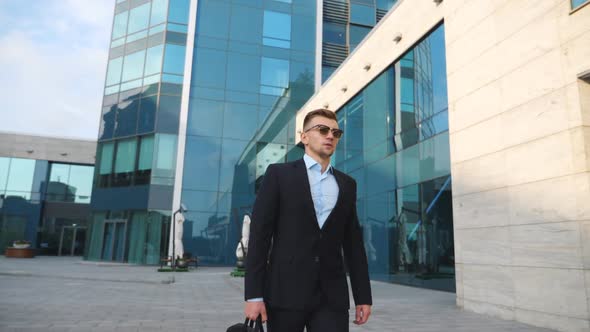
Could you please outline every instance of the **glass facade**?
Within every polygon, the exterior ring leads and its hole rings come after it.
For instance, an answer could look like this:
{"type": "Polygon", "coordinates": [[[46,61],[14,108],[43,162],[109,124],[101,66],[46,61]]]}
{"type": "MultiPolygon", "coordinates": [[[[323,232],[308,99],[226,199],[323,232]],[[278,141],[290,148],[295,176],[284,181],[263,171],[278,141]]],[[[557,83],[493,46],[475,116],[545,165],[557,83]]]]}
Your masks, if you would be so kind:
{"type": "Polygon", "coordinates": [[[108,67],[106,75],[102,114],[97,150],[97,164],[93,186],[92,219],[86,258],[93,260],[108,260],[157,265],[161,250],[166,247],[166,241],[162,241],[160,225],[168,223],[169,213],[162,213],[171,209],[177,149],[181,96],[183,88],[184,71],[190,0],[161,0],[143,1],[124,0],[116,2],[108,67]]]}
{"type": "Polygon", "coordinates": [[[236,1],[202,0],[198,3],[196,32],[191,85],[181,200],[189,210],[185,215],[183,244],[186,251],[196,254],[204,264],[233,264],[235,260],[235,246],[239,238],[243,215],[251,210],[257,186],[269,163],[283,161],[295,156],[300,149],[294,146],[294,114],[314,92],[316,8],[315,1],[236,1]]]}
{"type": "Polygon", "coordinates": [[[454,274],[453,222],[450,169],[444,26],[441,25],[382,73],[346,104],[337,111],[339,125],[345,133],[332,160],[334,166],[355,178],[358,184],[357,203],[359,219],[362,224],[371,277],[375,279],[444,290],[455,290],[454,274]]]}
{"type": "Polygon", "coordinates": [[[325,82],[350,53],[354,50],[369,32],[385,15],[393,6],[398,0],[323,0],[323,13],[322,70],[322,82],[325,82]]]}
{"type": "Polygon", "coordinates": [[[581,6],[590,2],[589,0],[571,0],[572,9],[575,9],[581,6]]]}
{"type": "Polygon", "coordinates": [[[53,255],[62,254],[67,255],[72,254],[81,255],[84,247],[84,230],[87,223],[88,207],[90,202],[91,188],[94,171],[94,166],[59,163],[55,163],[43,160],[0,157],[0,252],[4,252],[5,248],[11,246],[14,240],[25,240],[30,241],[33,247],[37,249],[37,253],[53,255]],[[77,238],[70,237],[74,228],[79,229],[77,238]]]}

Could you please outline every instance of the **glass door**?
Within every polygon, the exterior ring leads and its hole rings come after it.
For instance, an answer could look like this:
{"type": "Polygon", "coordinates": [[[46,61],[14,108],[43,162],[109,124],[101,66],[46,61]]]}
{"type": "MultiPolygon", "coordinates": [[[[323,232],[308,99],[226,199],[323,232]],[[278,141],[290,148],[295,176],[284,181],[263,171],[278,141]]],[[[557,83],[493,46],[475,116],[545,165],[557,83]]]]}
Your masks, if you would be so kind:
{"type": "Polygon", "coordinates": [[[61,230],[60,241],[59,239],[58,256],[66,255],[75,256],[82,256],[85,244],[86,227],[74,226],[63,226],[61,230]]]}
{"type": "Polygon", "coordinates": [[[102,256],[102,260],[124,262],[125,258],[126,245],[127,221],[123,219],[113,219],[109,220],[105,220],[104,225],[102,256]]]}

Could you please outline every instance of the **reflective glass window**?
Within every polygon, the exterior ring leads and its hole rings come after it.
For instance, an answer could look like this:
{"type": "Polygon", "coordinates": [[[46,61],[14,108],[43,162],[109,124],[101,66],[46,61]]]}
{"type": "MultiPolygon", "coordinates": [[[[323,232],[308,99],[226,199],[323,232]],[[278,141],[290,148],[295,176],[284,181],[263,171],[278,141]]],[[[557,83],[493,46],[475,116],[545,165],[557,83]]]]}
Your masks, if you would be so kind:
{"type": "Polygon", "coordinates": [[[116,123],[115,132],[115,136],[118,137],[134,135],[136,133],[137,119],[138,110],[139,104],[139,100],[133,100],[131,101],[121,102],[118,106],[116,123]]]}
{"type": "Polygon", "coordinates": [[[223,125],[224,103],[220,101],[216,101],[201,99],[193,99],[189,105],[189,115],[187,129],[187,133],[191,135],[208,136],[221,137],[223,125]]]}
{"type": "Polygon", "coordinates": [[[68,200],[73,199],[77,203],[89,203],[91,195],[92,185],[94,171],[94,167],[90,166],[75,165],[71,165],[70,173],[68,183],[69,186],[66,199],[68,200]],[[69,197],[72,195],[74,197],[69,197]]]}
{"type": "Polygon", "coordinates": [[[375,25],[376,14],[375,7],[356,3],[350,3],[350,23],[360,24],[364,25],[371,26],[375,25]]]}
{"type": "Polygon", "coordinates": [[[129,12],[127,11],[115,15],[114,19],[112,37],[113,40],[117,39],[126,35],[127,25],[129,12]]]}
{"type": "Polygon", "coordinates": [[[236,188],[234,187],[234,183],[238,181],[237,179],[234,180],[236,170],[236,166],[241,156],[249,142],[248,140],[241,140],[223,139],[222,143],[219,188],[220,191],[231,191],[236,188]]]}
{"type": "Polygon", "coordinates": [[[154,130],[156,110],[157,106],[157,98],[155,95],[150,97],[140,99],[140,107],[138,121],[138,133],[144,133],[151,132],[154,130]]]}
{"type": "Polygon", "coordinates": [[[227,52],[203,48],[196,48],[196,55],[194,61],[195,65],[193,68],[192,83],[201,86],[217,88],[225,88],[227,52]]]}
{"type": "Polygon", "coordinates": [[[260,76],[260,62],[261,60],[259,56],[253,56],[244,54],[230,53],[228,56],[227,73],[226,88],[233,90],[251,92],[259,92],[259,85],[255,84],[260,76]]]}
{"type": "Polygon", "coordinates": [[[289,61],[280,59],[269,58],[263,57],[261,60],[261,93],[276,95],[282,95],[284,88],[287,88],[289,84],[289,61]]]}
{"type": "Polygon", "coordinates": [[[49,181],[46,188],[46,199],[53,201],[66,201],[66,191],[68,191],[73,195],[73,191],[68,187],[69,182],[68,182],[70,171],[70,165],[54,163],[50,165],[50,174],[49,181]]]}
{"type": "Polygon", "coordinates": [[[263,45],[285,48],[290,48],[291,30],[291,15],[272,11],[264,11],[263,40],[263,45]]]}
{"type": "Polygon", "coordinates": [[[219,168],[221,145],[221,138],[205,137],[187,136],[184,169],[190,169],[192,174],[195,174],[199,176],[183,176],[183,188],[195,190],[218,191],[219,168]]]}
{"type": "Polygon", "coordinates": [[[575,9],[580,6],[586,3],[588,3],[588,0],[572,0],[572,9],[575,9]]]}
{"type": "Polygon", "coordinates": [[[32,187],[34,178],[35,160],[27,159],[16,158],[12,158],[10,168],[7,184],[6,191],[12,191],[29,192],[34,191],[32,187]]]}
{"type": "Polygon", "coordinates": [[[8,176],[9,167],[11,158],[0,157],[0,192],[1,194],[3,190],[5,190],[7,182],[8,176]]]}
{"type": "Polygon", "coordinates": [[[143,30],[148,28],[150,15],[150,3],[147,3],[140,6],[134,8],[130,10],[129,16],[128,29],[127,33],[131,34],[138,31],[143,30]]]}
{"type": "Polygon", "coordinates": [[[161,134],[157,134],[154,150],[155,158],[155,163],[152,172],[152,183],[172,185],[174,176],[176,159],[177,135],[161,134]]]}
{"type": "Polygon", "coordinates": [[[147,76],[154,74],[160,73],[162,68],[163,51],[164,49],[163,45],[157,45],[159,46],[152,47],[147,49],[146,62],[145,66],[144,75],[147,76]]]}
{"type": "Polygon", "coordinates": [[[168,17],[168,21],[177,23],[188,24],[188,17],[190,0],[170,0],[168,17]]]}
{"type": "Polygon", "coordinates": [[[252,43],[259,43],[262,37],[263,13],[261,9],[235,5],[232,5],[232,12],[230,26],[230,40],[237,40],[252,43]]]}
{"type": "Polygon", "coordinates": [[[107,76],[106,81],[106,86],[109,86],[120,83],[121,79],[121,75],[123,62],[123,57],[118,57],[120,58],[111,59],[108,64],[107,76]]]}
{"type": "Polygon", "coordinates": [[[346,45],[346,25],[338,23],[328,22],[324,22],[323,31],[323,42],[331,43],[336,44],[342,45],[346,45]]]}
{"type": "Polygon", "coordinates": [[[252,137],[257,127],[257,115],[258,107],[254,105],[235,103],[227,103],[225,107],[223,137],[250,140],[252,137]]]}
{"type": "Polygon", "coordinates": [[[166,21],[167,14],[168,8],[168,0],[153,0],[152,3],[151,15],[150,22],[150,26],[154,26],[164,22],[166,21]]]}
{"type": "Polygon", "coordinates": [[[130,139],[122,140],[117,143],[117,149],[115,163],[115,173],[123,173],[132,172],[135,166],[136,150],[137,146],[135,138],[130,139]]]}
{"type": "Polygon", "coordinates": [[[154,143],[154,136],[146,136],[142,137],[140,145],[140,151],[138,165],[137,170],[147,170],[152,168],[153,147],[154,143]]]}
{"type": "Polygon", "coordinates": [[[110,174],[112,171],[112,166],[114,151],[114,143],[112,142],[108,142],[110,143],[106,143],[102,144],[101,151],[100,159],[99,174],[110,174]]]}
{"type": "Polygon", "coordinates": [[[157,116],[157,124],[158,132],[171,133],[178,133],[181,98],[177,96],[164,96],[160,96],[159,106],[157,116]]]}
{"type": "Polygon", "coordinates": [[[349,35],[351,51],[362,41],[369,32],[371,29],[367,27],[354,25],[350,25],[349,30],[350,35],[349,35]]]}
{"type": "Polygon", "coordinates": [[[186,47],[184,46],[170,44],[166,44],[165,53],[163,72],[167,73],[183,75],[184,71],[185,53],[186,47]]]}
{"type": "Polygon", "coordinates": [[[377,8],[382,10],[386,10],[386,11],[392,8],[393,4],[394,4],[398,1],[396,0],[377,0],[376,2],[377,8]]]}
{"type": "Polygon", "coordinates": [[[146,51],[144,50],[134,53],[130,54],[125,57],[123,69],[122,81],[126,81],[136,79],[142,77],[144,66],[145,55],[146,51]]]}
{"type": "Polygon", "coordinates": [[[217,211],[217,202],[218,192],[214,191],[205,191],[183,190],[182,193],[182,201],[186,203],[190,207],[190,211],[215,212],[217,211]]]}
{"type": "Polygon", "coordinates": [[[198,3],[199,8],[197,12],[198,17],[197,20],[197,34],[200,36],[209,36],[226,39],[228,38],[230,23],[230,4],[215,0],[200,0],[198,3]]]}

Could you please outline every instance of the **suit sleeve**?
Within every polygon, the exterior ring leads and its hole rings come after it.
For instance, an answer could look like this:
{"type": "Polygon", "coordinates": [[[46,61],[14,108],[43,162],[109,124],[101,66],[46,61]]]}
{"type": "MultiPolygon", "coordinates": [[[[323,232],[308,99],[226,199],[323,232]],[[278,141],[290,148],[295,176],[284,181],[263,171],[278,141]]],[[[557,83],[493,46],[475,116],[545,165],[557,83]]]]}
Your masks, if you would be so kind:
{"type": "Polygon", "coordinates": [[[270,165],[267,170],[254,204],[250,229],[248,254],[246,261],[245,288],[245,300],[263,297],[263,293],[266,277],[268,253],[278,214],[279,204],[279,188],[277,170],[276,165],[270,165]]]}
{"type": "Polygon", "coordinates": [[[357,190],[356,182],[353,179],[352,184],[354,201],[352,214],[346,228],[343,246],[344,254],[348,264],[354,300],[356,305],[361,305],[365,304],[372,305],[371,287],[369,279],[367,258],[364,245],[361,228],[359,223],[356,206],[357,190]]]}

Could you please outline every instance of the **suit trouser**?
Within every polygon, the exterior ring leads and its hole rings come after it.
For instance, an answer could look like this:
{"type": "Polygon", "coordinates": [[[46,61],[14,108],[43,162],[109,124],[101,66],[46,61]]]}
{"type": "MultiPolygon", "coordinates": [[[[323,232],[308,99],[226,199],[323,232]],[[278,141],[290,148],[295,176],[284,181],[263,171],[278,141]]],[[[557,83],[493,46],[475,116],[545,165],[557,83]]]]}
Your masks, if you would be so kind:
{"type": "Polygon", "coordinates": [[[320,303],[311,310],[294,310],[278,308],[267,305],[268,321],[268,332],[303,332],[305,327],[307,332],[349,332],[349,314],[347,309],[334,309],[329,307],[324,301],[320,300],[320,303]]]}

